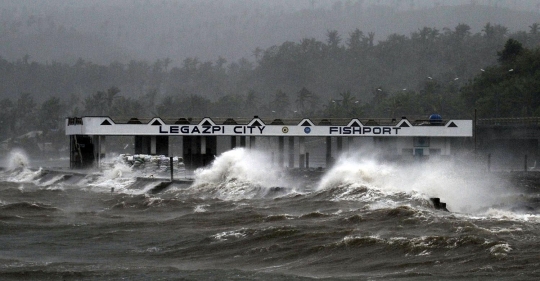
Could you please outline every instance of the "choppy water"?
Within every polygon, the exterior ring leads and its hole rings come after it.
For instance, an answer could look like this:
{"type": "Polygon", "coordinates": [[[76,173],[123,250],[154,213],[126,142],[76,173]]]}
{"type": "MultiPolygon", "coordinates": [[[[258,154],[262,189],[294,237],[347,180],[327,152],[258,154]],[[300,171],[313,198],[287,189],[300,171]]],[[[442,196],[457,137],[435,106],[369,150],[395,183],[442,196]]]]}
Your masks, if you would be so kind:
{"type": "Polygon", "coordinates": [[[151,194],[147,183],[136,183],[137,174],[124,167],[118,167],[103,174],[63,179],[61,175],[44,177],[42,170],[29,170],[27,160],[19,154],[11,158],[0,175],[0,280],[348,280],[408,280],[475,279],[538,280],[540,276],[540,195],[536,186],[519,186],[460,164],[426,163],[405,167],[365,160],[341,159],[334,168],[319,176],[287,176],[267,163],[259,153],[237,149],[223,154],[207,169],[196,171],[194,184],[174,184],[163,192],[151,194]],[[428,197],[439,197],[448,204],[449,213],[433,209],[428,197]]]}

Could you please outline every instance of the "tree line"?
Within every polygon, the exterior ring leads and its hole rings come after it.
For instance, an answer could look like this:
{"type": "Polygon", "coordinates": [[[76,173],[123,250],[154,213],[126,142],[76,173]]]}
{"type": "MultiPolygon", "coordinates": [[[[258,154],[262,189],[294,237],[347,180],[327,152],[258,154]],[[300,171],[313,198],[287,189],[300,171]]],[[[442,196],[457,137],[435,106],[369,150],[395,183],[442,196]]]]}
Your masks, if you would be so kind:
{"type": "Polygon", "coordinates": [[[471,118],[476,107],[481,117],[527,117],[540,115],[539,79],[540,59],[540,24],[533,23],[528,30],[511,33],[504,26],[487,23],[481,31],[473,34],[467,24],[441,30],[425,27],[407,36],[395,34],[382,41],[374,42],[375,34],[355,29],[345,37],[334,30],[328,30],[326,42],[308,38],[295,42],[287,42],[267,48],[254,50],[255,61],[244,59],[229,63],[224,57],[214,61],[201,61],[196,58],[186,58],[179,67],[170,67],[172,60],[168,58],[159,59],[152,63],[145,61],[132,61],[126,64],[113,62],[108,65],[101,65],[79,59],[75,64],[34,62],[27,56],[12,62],[0,58],[0,104],[2,108],[0,134],[4,139],[20,135],[33,130],[45,131],[45,135],[63,134],[63,120],[67,116],[101,115],[134,117],[149,116],[167,116],[266,117],[377,117],[398,118],[402,116],[424,116],[437,112],[445,118],[471,118]]]}

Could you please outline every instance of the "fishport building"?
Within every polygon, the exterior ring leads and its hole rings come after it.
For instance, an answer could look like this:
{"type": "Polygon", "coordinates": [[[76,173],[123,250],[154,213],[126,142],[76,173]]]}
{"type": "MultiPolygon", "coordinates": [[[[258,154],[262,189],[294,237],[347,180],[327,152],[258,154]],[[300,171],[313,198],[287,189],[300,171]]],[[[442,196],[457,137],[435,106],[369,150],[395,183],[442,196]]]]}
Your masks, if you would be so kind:
{"type": "Polygon", "coordinates": [[[218,143],[227,148],[244,147],[256,148],[260,140],[276,142],[274,162],[281,166],[309,168],[309,154],[306,150],[306,143],[315,138],[324,139],[326,167],[332,164],[334,157],[351,148],[350,144],[358,138],[370,138],[372,144],[387,156],[399,159],[425,159],[431,157],[447,157],[453,154],[456,140],[471,139],[473,135],[473,120],[443,120],[440,115],[434,114],[423,120],[410,120],[405,117],[398,119],[363,119],[359,118],[345,119],[317,118],[292,119],[270,118],[213,118],[209,117],[199,118],[192,117],[170,118],[124,118],[104,116],[69,117],[65,121],[65,131],[70,139],[70,168],[89,168],[97,165],[107,150],[107,139],[116,136],[133,137],[133,154],[165,155],[169,157],[169,145],[171,138],[182,138],[182,156],[187,168],[197,168],[208,164],[219,154],[218,143]]]}

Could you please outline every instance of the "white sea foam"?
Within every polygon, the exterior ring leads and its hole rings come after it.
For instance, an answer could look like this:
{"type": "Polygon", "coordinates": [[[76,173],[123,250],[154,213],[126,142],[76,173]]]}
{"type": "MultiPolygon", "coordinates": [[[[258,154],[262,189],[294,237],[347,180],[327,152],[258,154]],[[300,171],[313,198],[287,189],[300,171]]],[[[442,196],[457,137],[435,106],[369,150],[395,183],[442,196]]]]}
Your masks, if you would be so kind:
{"type": "Polygon", "coordinates": [[[369,188],[366,192],[360,194],[364,200],[369,196],[382,198],[390,195],[403,194],[412,198],[427,199],[431,197],[440,197],[442,202],[446,202],[449,209],[456,212],[473,212],[484,211],[492,205],[508,203],[508,191],[501,182],[480,170],[470,167],[466,169],[462,166],[455,165],[449,161],[433,161],[403,165],[384,163],[356,156],[357,157],[343,157],[338,160],[335,166],[326,173],[319,183],[318,190],[347,186],[343,193],[335,197],[339,199],[358,199],[359,193],[354,191],[363,188],[369,188]]]}
{"type": "Polygon", "coordinates": [[[120,178],[124,176],[132,175],[132,171],[130,167],[125,164],[121,163],[115,163],[111,168],[104,170],[103,175],[104,178],[111,179],[120,178]]]}
{"type": "Polygon", "coordinates": [[[62,174],[55,176],[48,180],[40,183],[38,182],[36,182],[36,185],[43,186],[50,186],[64,179],[64,175],[60,175],[62,174]]]}
{"type": "Polygon", "coordinates": [[[258,151],[241,148],[237,148],[226,152],[216,158],[210,166],[198,169],[194,173],[195,181],[191,188],[195,191],[208,192],[219,198],[226,200],[234,200],[250,198],[258,196],[263,196],[268,192],[271,187],[291,187],[293,184],[284,179],[282,170],[273,166],[268,155],[258,151]]]}
{"type": "MultiPolygon", "coordinates": [[[[126,192],[128,186],[132,184],[136,181],[136,178],[116,178],[112,179],[104,178],[100,178],[93,182],[87,184],[92,191],[99,192],[111,192],[111,188],[116,192],[126,192]]],[[[141,191],[136,193],[143,193],[141,191]]]]}
{"type": "Polygon", "coordinates": [[[227,231],[219,233],[216,234],[212,236],[215,240],[220,241],[225,241],[231,239],[235,239],[242,238],[246,236],[245,229],[241,229],[239,230],[227,231]]]}
{"type": "Polygon", "coordinates": [[[111,192],[111,189],[117,192],[137,194],[141,194],[147,191],[147,189],[151,189],[151,186],[143,190],[128,190],[127,188],[136,181],[137,176],[140,176],[140,174],[135,172],[127,165],[121,162],[113,162],[107,167],[103,167],[103,173],[98,175],[96,178],[88,181],[83,181],[85,186],[91,187],[91,190],[98,192],[111,192]]]}
{"type": "Polygon", "coordinates": [[[18,182],[22,183],[25,182],[27,183],[32,182],[42,174],[42,170],[41,168],[37,170],[36,171],[25,168],[20,168],[22,169],[17,169],[12,171],[8,174],[7,175],[6,181],[13,182],[18,182]]]}
{"type": "Polygon", "coordinates": [[[206,204],[201,204],[203,205],[198,205],[194,208],[194,212],[197,213],[202,213],[207,212],[207,209],[204,207],[208,207],[210,205],[206,204]]]}
{"type": "Polygon", "coordinates": [[[6,166],[7,170],[13,170],[23,168],[28,168],[29,166],[29,159],[27,155],[23,150],[19,149],[13,149],[9,154],[6,160],[6,163],[4,163],[4,166],[6,166]]]}
{"type": "Polygon", "coordinates": [[[206,183],[218,183],[235,179],[241,181],[248,181],[257,184],[272,186],[275,182],[275,175],[278,171],[273,167],[268,158],[263,153],[242,148],[237,148],[226,152],[216,158],[214,162],[208,167],[197,169],[195,172],[195,184],[206,183]]]}
{"type": "Polygon", "coordinates": [[[501,243],[493,246],[489,249],[490,254],[496,257],[503,257],[507,256],[508,253],[513,250],[508,243],[501,243]]]}

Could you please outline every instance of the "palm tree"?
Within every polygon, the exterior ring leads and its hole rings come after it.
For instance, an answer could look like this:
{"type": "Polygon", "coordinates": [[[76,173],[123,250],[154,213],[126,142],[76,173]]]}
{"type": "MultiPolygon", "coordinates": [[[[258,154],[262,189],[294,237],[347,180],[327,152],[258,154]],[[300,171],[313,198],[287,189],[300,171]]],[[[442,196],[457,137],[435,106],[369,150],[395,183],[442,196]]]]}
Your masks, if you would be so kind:
{"type": "Polygon", "coordinates": [[[272,102],[272,110],[275,111],[281,115],[286,115],[288,107],[289,107],[289,98],[287,94],[281,90],[278,90],[275,94],[274,98],[272,102]]]}
{"type": "Polygon", "coordinates": [[[311,92],[304,87],[298,92],[297,93],[297,98],[295,101],[295,102],[297,106],[297,110],[298,110],[302,113],[303,113],[305,109],[305,105],[306,101],[312,97],[313,95],[311,92]]]}
{"type": "Polygon", "coordinates": [[[355,99],[353,95],[352,95],[350,91],[347,91],[339,94],[341,97],[341,105],[345,111],[349,111],[353,105],[355,103],[353,102],[355,99]]]}
{"type": "Polygon", "coordinates": [[[530,27],[529,25],[530,30],[530,34],[531,34],[535,35],[539,33],[540,29],[540,25],[537,23],[533,23],[530,27]]]}

